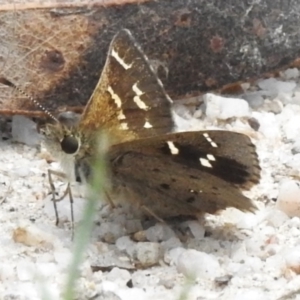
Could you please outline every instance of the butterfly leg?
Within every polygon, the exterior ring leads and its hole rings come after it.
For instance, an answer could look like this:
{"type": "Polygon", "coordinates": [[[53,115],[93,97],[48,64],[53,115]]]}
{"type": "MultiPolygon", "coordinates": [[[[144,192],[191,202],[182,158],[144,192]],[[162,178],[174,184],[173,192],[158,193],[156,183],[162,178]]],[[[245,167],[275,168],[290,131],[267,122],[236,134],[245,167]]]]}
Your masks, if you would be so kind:
{"type": "Polygon", "coordinates": [[[111,208],[112,209],[116,208],[116,206],[113,201],[111,197],[110,196],[109,192],[106,191],[108,190],[104,190],[105,196],[107,200],[108,201],[111,208]]]}
{"type": "Polygon", "coordinates": [[[56,227],[59,223],[59,219],[57,207],[57,202],[61,201],[62,200],[68,195],[69,195],[70,204],[71,216],[71,223],[72,237],[74,233],[74,222],[73,197],[71,189],[70,183],[68,183],[67,187],[62,196],[57,199],[56,200],[55,193],[55,186],[52,178],[54,175],[61,178],[65,179],[66,177],[65,173],[58,171],[48,169],[48,178],[51,190],[52,195],[52,199],[54,207],[56,222],[55,221],[56,227]]]}
{"type": "Polygon", "coordinates": [[[152,210],[147,207],[143,205],[142,204],[141,209],[145,212],[153,217],[158,221],[165,224],[165,221],[156,215],[152,210]]]}

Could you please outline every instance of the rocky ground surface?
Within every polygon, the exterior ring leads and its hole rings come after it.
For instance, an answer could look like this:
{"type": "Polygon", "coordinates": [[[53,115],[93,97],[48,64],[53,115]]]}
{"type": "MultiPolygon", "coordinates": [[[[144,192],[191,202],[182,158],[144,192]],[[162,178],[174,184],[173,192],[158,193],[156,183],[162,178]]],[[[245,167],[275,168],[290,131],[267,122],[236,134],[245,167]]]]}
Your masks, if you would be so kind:
{"type": "MultiPolygon", "coordinates": [[[[90,245],[89,243],[76,288],[77,299],[184,299],[193,300],[208,299],[245,300],[249,299],[266,300],[300,299],[300,190],[298,182],[300,167],[300,77],[298,69],[288,69],[278,78],[262,79],[253,84],[243,84],[244,94],[227,99],[223,99],[210,94],[203,97],[205,105],[201,104],[196,108],[176,107],[179,130],[227,129],[242,132],[251,137],[256,146],[262,169],[261,183],[247,193],[259,209],[255,214],[241,212],[235,209],[229,209],[216,216],[207,215],[204,220],[186,220],[167,225],[153,221],[146,224],[126,205],[112,210],[100,200],[90,245]],[[135,239],[131,239],[132,233],[139,232],[135,239]]],[[[67,199],[59,203],[60,224],[56,227],[46,170],[60,168],[56,162],[49,163],[48,155],[38,145],[40,137],[36,132],[34,123],[23,117],[15,117],[10,121],[3,118],[1,122],[0,161],[0,299],[41,299],[45,290],[50,299],[61,299],[61,292],[65,284],[73,248],[70,225],[70,206],[67,199]]],[[[81,213],[86,202],[81,188],[75,185],[73,189],[76,226],[80,224],[81,213]]],[[[55,177],[55,183],[58,193],[62,193],[67,183],[55,177]]]]}

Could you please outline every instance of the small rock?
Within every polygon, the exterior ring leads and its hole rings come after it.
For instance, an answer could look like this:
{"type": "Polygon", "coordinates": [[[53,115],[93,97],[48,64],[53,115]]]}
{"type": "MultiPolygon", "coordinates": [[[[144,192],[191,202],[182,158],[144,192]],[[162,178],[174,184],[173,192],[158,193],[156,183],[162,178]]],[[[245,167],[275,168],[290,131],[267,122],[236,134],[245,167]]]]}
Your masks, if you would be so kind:
{"type": "Polygon", "coordinates": [[[170,265],[178,264],[177,263],[178,259],[180,255],[186,251],[183,247],[177,247],[165,252],[164,258],[164,262],[170,265]]]}
{"type": "Polygon", "coordinates": [[[255,111],[252,115],[257,119],[260,125],[259,130],[267,139],[279,139],[281,136],[281,131],[278,120],[276,118],[274,114],[274,113],[267,112],[263,112],[259,113],[255,111]]]}
{"type": "Polygon", "coordinates": [[[300,153],[298,153],[293,155],[287,156],[285,157],[285,161],[283,161],[284,165],[289,168],[290,168],[292,172],[295,171],[295,174],[298,174],[300,167],[300,153]]]}
{"type": "Polygon", "coordinates": [[[245,260],[247,256],[246,248],[244,243],[243,243],[236,245],[232,250],[231,257],[232,261],[238,263],[243,263],[245,260]]]}
{"type": "Polygon", "coordinates": [[[298,154],[300,153],[300,140],[297,140],[293,145],[292,149],[291,150],[291,151],[293,155],[298,154]]]}
{"type": "Polygon", "coordinates": [[[286,251],[285,252],[284,258],[285,258],[287,268],[291,269],[291,270],[297,274],[300,274],[300,247],[298,246],[296,247],[295,247],[286,251]]]}
{"type": "Polygon", "coordinates": [[[250,289],[244,289],[240,291],[238,289],[237,291],[233,298],[230,299],[234,300],[254,300],[252,299],[259,300],[270,300],[270,299],[264,291],[254,287],[250,289]]]}
{"type": "Polygon", "coordinates": [[[190,249],[183,252],[179,257],[177,263],[177,270],[184,275],[189,278],[196,278],[198,277],[208,279],[213,279],[219,276],[223,275],[220,265],[216,257],[212,255],[192,249],[190,249]]]}
{"type": "Polygon", "coordinates": [[[203,116],[203,112],[202,109],[199,108],[195,110],[193,116],[194,118],[198,118],[199,119],[203,116]]]}
{"type": "Polygon", "coordinates": [[[289,218],[283,211],[276,209],[274,209],[267,214],[266,219],[269,225],[274,226],[272,227],[278,228],[286,222],[289,218]]]}
{"type": "Polygon", "coordinates": [[[236,227],[240,229],[251,229],[255,227],[262,221],[263,217],[261,213],[259,212],[255,213],[257,214],[245,213],[241,212],[242,219],[241,217],[237,222],[236,227]]]}
{"type": "Polygon", "coordinates": [[[265,100],[263,107],[264,111],[271,112],[275,114],[277,114],[281,113],[283,109],[283,105],[281,101],[277,99],[275,99],[271,101],[269,100],[265,100]]]}
{"type": "Polygon", "coordinates": [[[279,188],[279,192],[276,204],[276,208],[282,211],[287,215],[290,217],[294,217],[295,216],[300,217],[300,190],[299,186],[295,181],[287,180],[282,183],[279,188]]]}
{"type": "Polygon", "coordinates": [[[219,286],[223,286],[228,284],[232,278],[232,275],[228,274],[223,276],[217,277],[216,277],[214,281],[215,281],[215,283],[219,286]]]}
{"type": "Polygon", "coordinates": [[[244,117],[249,116],[250,111],[249,110],[249,105],[246,100],[241,99],[231,98],[227,98],[208,93],[203,97],[206,104],[206,116],[212,120],[219,119],[224,120],[235,117],[244,117]]]}
{"type": "Polygon", "coordinates": [[[145,232],[147,240],[151,242],[158,242],[165,241],[171,238],[171,237],[175,237],[175,233],[174,232],[168,225],[160,223],[156,223],[155,225],[147,229],[145,232]]]}
{"type": "Polygon", "coordinates": [[[30,173],[30,170],[28,165],[24,165],[23,167],[19,167],[14,169],[13,172],[16,176],[26,178],[24,177],[28,177],[30,173]]]}
{"type": "Polygon", "coordinates": [[[41,136],[37,131],[37,125],[31,120],[30,119],[23,116],[15,115],[17,116],[13,116],[12,121],[12,137],[14,141],[18,142],[23,143],[29,146],[34,146],[39,145],[41,140],[41,136]]]}
{"type": "Polygon", "coordinates": [[[135,233],[131,236],[134,241],[137,242],[145,242],[147,241],[146,232],[143,230],[135,232],[135,233]]]}
{"type": "Polygon", "coordinates": [[[141,222],[142,221],[137,219],[135,220],[125,220],[125,224],[126,232],[129,234],[137,232],[142,230],[143,228],[141,222]]]}
{"type": "Polygon", "coordinates": [[[35,226],[30,224],[30,225],[21,226],[14,229],[13,232],[13,239],[16,243],[20,243],[25,245],[28,246],[46,246],[52,248],[54,240],[52,235],[51,234],[47,234],[45,231],[41,230],[35,226]]]}
{"type": "Polygon", "coordinates": [[[24,262],[19,262],[16,268],[18,279],[21,281],[28,281],[33,279],[35,274],[36,268],[35,264],[31,262],[27,261],[22,261],[24,262]]]}
{"type": "Polygon", "coordinates": [[[243,98],[247,101],[251,108],[255,109],[259,108],[263,105],[264,101],[264,99],[260,92],[251,92],[243,95],[243,98]]]}
{"type": "Polygon", "coordinates": [[[194,238],[199,239],[203,239],[205,234],[205,229],[202,224],[199,223],[199,221],[193,220],[188,220],[180,225],[188,228],[192,234],[194,238]]]}
{"type": "Polygon", "coordinates": [[[58,272],[58,268],[57,264],[49,262],[45,263],[42,263],[40,262],[36,264],[37,268],[37,274],[39,274],[39,276],[43,276],[45,278],[53,278],[58,272]]]}
{"type": "Polygon", "coordinates": [[[123,300],[113,292],[109,291],[104,291],[102,292],[101,293],[96,295],[89,299],[98,300],[123,300]]]}
{"type": "Polygon", "coordinates": [[[123,226],[119,223],[109,222],[104,222],[106,223],[101,223],[97,231],[98,236],[99,234],[100,239],[102,239],[106,242],[111,244],[115,242],[118,238],[124,236],[125,230],[123,226]]]}
{"type": "Polygon", "coordinates": [[[113,268],[106,276],[106,279],[115,283],[119,283],[125,287],[127,283],[131,278],[129,271],[122,269],[115,267],[117,268],[113,268]]]}
{"type": "Polygon", "coordinates": [[[256,118],[252,117],[248,119],[248,123],[252,129],[255,129],[253,130],[258,131],[260,126],[260,124],[258,120],[256,118]]]}
{"type": "Polygon", "coordinates": [[[265,79],[258,82],[258,86],[263,90],[274,91],[280,93],[291,93],[296,87],[296,83],[292,81],[286,82],[278,80],[275,78],[267,78],[269,79],[265,79]]]}
{"type": "Polygon", "coordinates": [[[14,280],[16,271],[14,267],[13,269],[10,261],[10,263],[2,262],[1,265],[0,272],[0,276],[2,280],[3,281],[4,281],[8,280],[12,282],[14,280]]]}
{"type": "Polygon", "coordinates": [[[294,104],[300,105],[300,92],[299,90],[295,90],[297,91],[294,91],[293,95],[289,99],[288,98],[289,102],[285,101],[281,101],[285,104],[291,103],[294,104]]]}
{"type": "Polygon", "coordinates": [[[137,259],[141,264],[143,267],[147,267],[152,266],[158,264],[159,261],[162,257],[162,250],[161,246],[157,243],[145,242],[139,242],[141,243],[137,243],[136,249],[136,253],[137,259]]]}
{"type": "Polygon", "coordinates": [[[130,237],[126,236],[124,236],[117,239],[115,244],[119,251],[124,251],[131,257],[135,256],[136,250],[136,243],[131,240],[130,237]]]}
{"type": "Polygon", "coordinates": [[[182,245],[182,244],[179,238],[177,237],[172,237],[166,241],[162,242],[161,245],[165,250],[168,250],[174,248],[183,246],[182,245]]]}
{"type": "Polygon", "coordinates": [[[299,70],[296,68],[290,68],[282,72],[280,73],[282,74],[280,74],[282,78],[288,80],[296,78],[300,77],[299,76],[299,70]]]}
{"type": "Polygon", "coordinates": [[[163,286],[167,289],[172,289],[174,288],[176,283],[173,277],[172,279],[166,278],[162,278],[159,280],[159,284],[163,286]]]}
{"type": "Polygon", "coordinates": [[[127,289],[123,288],[125,289],[120,289],[114,293],[120,297],[120,299],[125,300],[130,300],[135,299],[144,300],[148,299],[146,292],[141,288],[130,288],[132,289],[125,288],[127,289]]]}
{"type": "Polygon", "coordinates": [[[55,250],[53,254],[54,254],[54,258],[55,262],[57,262],[61,268],[65,268],[69,265],[70,261],[72,258],[72,254],[70,250],[66,248],[59,247],[59,248],[55,250]]]}
{"type": "Polygon", "coordinates": [[[284,133],[287,139],[291,140],[295,140],[299,139],[299,134],[300,128],[299,117],[298,113],[300,113],[300,107],[297,105],[293,104],[289,104],[284,107],[283,111],[280,115],[280,121],[282,124],[282,130],[284,133]]]}

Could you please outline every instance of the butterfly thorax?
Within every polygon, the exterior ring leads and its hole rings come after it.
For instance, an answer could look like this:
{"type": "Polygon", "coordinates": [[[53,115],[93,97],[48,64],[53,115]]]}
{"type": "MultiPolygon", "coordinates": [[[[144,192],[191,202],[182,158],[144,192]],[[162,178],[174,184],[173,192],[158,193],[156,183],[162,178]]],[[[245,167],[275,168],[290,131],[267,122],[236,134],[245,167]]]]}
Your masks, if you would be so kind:
{"type": "MultiPolygon", "coordinates": [[[[41,130],[44,136],[44,140],[43,143],[48,152],[58,161],[70,180],[75,180],[74,174],[74,170],[77,164],[83,160],[89,164],[91,164],[91,160],[96,157],[97,149],[97,144],[101,128],[97,130],[84,128],[84,129],[80,126],[79,119],[73,120],[68,117],[66,122],[65,114],[70,114],[69,112],[65,112],[58,117],[59,122],[53,124],[51,123],[46,124],[41,130]]],[[[125,134],[117,130],[116,131],[103,128],[105,132],[109,137],[109,143],[112,145],[127,141],[134,138],[132,135],[125,134]]]]}

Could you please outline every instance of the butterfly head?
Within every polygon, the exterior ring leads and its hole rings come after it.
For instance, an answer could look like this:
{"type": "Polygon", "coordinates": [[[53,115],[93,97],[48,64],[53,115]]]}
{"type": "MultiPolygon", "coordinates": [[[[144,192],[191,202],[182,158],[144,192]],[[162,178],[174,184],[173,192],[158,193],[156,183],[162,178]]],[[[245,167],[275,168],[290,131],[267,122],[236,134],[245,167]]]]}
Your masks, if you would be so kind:
{"type": "Polygon", "coordinates": [[[55,121],[50,123],[46,123],[40,130],[44,137],[44,143],[47,149],[54,155],[59,152],[62,152],[62,154],[71,155],[75,156],[79,151],[81,146],[81,136],[78,129],[79,115],[72,112],[64,112],[59,114],[55,121]]]}

